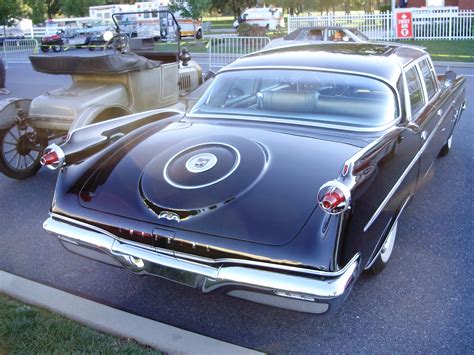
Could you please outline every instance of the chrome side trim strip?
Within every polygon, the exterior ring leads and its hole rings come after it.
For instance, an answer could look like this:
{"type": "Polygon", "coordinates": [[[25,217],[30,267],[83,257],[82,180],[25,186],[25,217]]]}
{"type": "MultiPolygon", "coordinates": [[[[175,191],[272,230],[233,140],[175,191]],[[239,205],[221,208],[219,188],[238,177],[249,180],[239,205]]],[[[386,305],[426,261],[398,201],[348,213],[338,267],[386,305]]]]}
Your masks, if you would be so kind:
{"type": "Polygon", "coordinates": [[[387,239],[392,231],[393,227],[398,220],[410,200],[412,199],[413,195],[410,195],[405,201],[402,206],[400,210],[387,235],[384,240],[380,245],[380,247],[375,256],[371,256],[369,264],[364,268],[364,270],[368,270],[373,264],[381,252],[384,244],[387,239]]]}
{"type": "MultiPolygon", "coordinates": [[[[304,273],[309,275],[329,277],[336,277],[346,273],[350,266],[359,259],[360,255],[359,253],[355,254],[349,262],[342,268],[336,271],[324,271],[285,265],[281,265],[259,261],[236,259],[231,258],[213,259],[206,258],[178,252],[174,252],[176,258],[185,262],[191,262],[203,264],[237,264],[278,270],[282,270],[299,273],[304,273]]],[[[80,226],[98,234],[102,234],[114,239],[122,244],[144,249],[162,254],[164,252],[169,255],[174,254],[168,250],[155,248],[148,245],[135,242],[117,237],[111,233],[100,228],[80,221],[54,213],[50,213],[50,216],[55,219],[62,220],[70,224],[80,226]]],[[[100,249],[107,249],[108,244],[100,245],[100,249]]],[[[70,241],[67,237],[66,241],[70,241]]],[[[75,239],[81,239],[79,237],[75,239]]],[[[45,229],[49,231],[46,227],[45,229]]]]}
{"type": "Polygon", "coordinates": [[[385,207],[400,186],[403,181],[416,163],[424,152],[438,130],[443,120],[439,120],[438,124],[435,127],[423,145],[410,163],[394,186],[387,195],[375,212],[367,223],[364,228],[364,233],[369,229],[385,207]]]}

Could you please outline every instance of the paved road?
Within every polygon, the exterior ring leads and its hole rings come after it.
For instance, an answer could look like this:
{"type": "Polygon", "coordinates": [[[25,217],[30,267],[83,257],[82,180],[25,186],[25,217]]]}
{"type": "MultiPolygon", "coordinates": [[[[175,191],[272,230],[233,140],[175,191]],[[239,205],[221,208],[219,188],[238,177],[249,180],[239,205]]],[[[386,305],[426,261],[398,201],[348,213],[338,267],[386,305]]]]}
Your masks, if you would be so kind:
{"type": "MultiPolygon", "coordinates": [[[[474,289],[473,196],[473,131],[474,102],[465,113],[454,136],[453,149],[447,157],[438,160],[420,191],[400,221],[399,233],[392,261],[378,277],[361,276],[340,313],[329,317],[315,316],[276,309],[218,295],[201,295],[192,289],[153,277],[142,277],[67,253],[56,240],[43,232],[41,225],[47,214],[55,182],[55,172],[41,170],[36,176],[25,181],[15,181],[0,175],[0,269],[124,310],[188,330],[261,351],[283,353],[348,352],[429,352],[473,353],[474,289]]],[[[11,65],[8,74],[8,85],[15,95],[35,96],[45,89],[56,87],[69,78],[47,76],[31,72],[27,65],[11,65]]],[[[464,68],[457,71],[468,75],[467,96],[474,97],[474,70],[464,68]]]]}

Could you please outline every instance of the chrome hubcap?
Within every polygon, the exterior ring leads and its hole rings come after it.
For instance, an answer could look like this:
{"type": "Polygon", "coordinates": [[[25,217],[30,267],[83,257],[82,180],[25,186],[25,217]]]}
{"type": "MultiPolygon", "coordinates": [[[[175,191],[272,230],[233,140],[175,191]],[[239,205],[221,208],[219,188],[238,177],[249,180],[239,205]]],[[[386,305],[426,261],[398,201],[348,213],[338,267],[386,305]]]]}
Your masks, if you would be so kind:
{"type": "Polygon", "coordinates": [[[398,220],[392,227],[392,228],[389,235],[384,243],[382,247],[380,256],[383,262],[386,263],[389,259],[393,250],[394,245],[397,232],[397,228],[398,220]]]}

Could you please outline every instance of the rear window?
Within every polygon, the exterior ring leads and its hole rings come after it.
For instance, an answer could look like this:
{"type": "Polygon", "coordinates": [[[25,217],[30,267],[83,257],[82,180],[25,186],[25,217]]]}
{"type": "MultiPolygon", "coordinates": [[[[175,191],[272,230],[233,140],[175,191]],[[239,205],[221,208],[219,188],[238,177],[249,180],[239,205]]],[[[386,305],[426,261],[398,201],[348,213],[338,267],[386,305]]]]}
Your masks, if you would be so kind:
{"type": "Polygon", "coordinates": [[[217,75],[212,84],[194,107],[190,114],[204,114],[210,117],[215,114],[235,115],[239,118],[256,117],[282,119],[296,121],[308,121],[318,123],[342,125],[352,127],[378,127],[388,124],[398,117],[398,107],[396,97],[388,85],[378,80],[362,76],[332,72],[292,70],[243,70],[224,72],[217,75]]]}

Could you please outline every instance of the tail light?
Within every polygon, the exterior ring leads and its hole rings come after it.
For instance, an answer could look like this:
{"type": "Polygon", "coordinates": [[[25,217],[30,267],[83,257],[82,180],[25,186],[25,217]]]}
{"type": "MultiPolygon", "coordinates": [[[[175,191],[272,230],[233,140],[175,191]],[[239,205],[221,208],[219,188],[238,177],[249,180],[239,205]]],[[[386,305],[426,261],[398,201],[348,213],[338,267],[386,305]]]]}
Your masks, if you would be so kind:
{"type": "Polygon", "coordinates": [[[64,166],[65,160],[65,156],[63,151],[59,146],[55,144],[52,144],[46,148],[45,152],[40,161],[41,165],[45,166],[52,170],[55,170],[63,166],[64,166]]]}
{"type": "Polygon", "coordinates": [[[318,203],[321,208],[327,213],[332,214],[338,214],[343,212],[349,207],[350,203],[350,191],[348,187],[342,183],[338,181],[334,180],[326,183],[322,185],[318,193],[318,203]]]}

